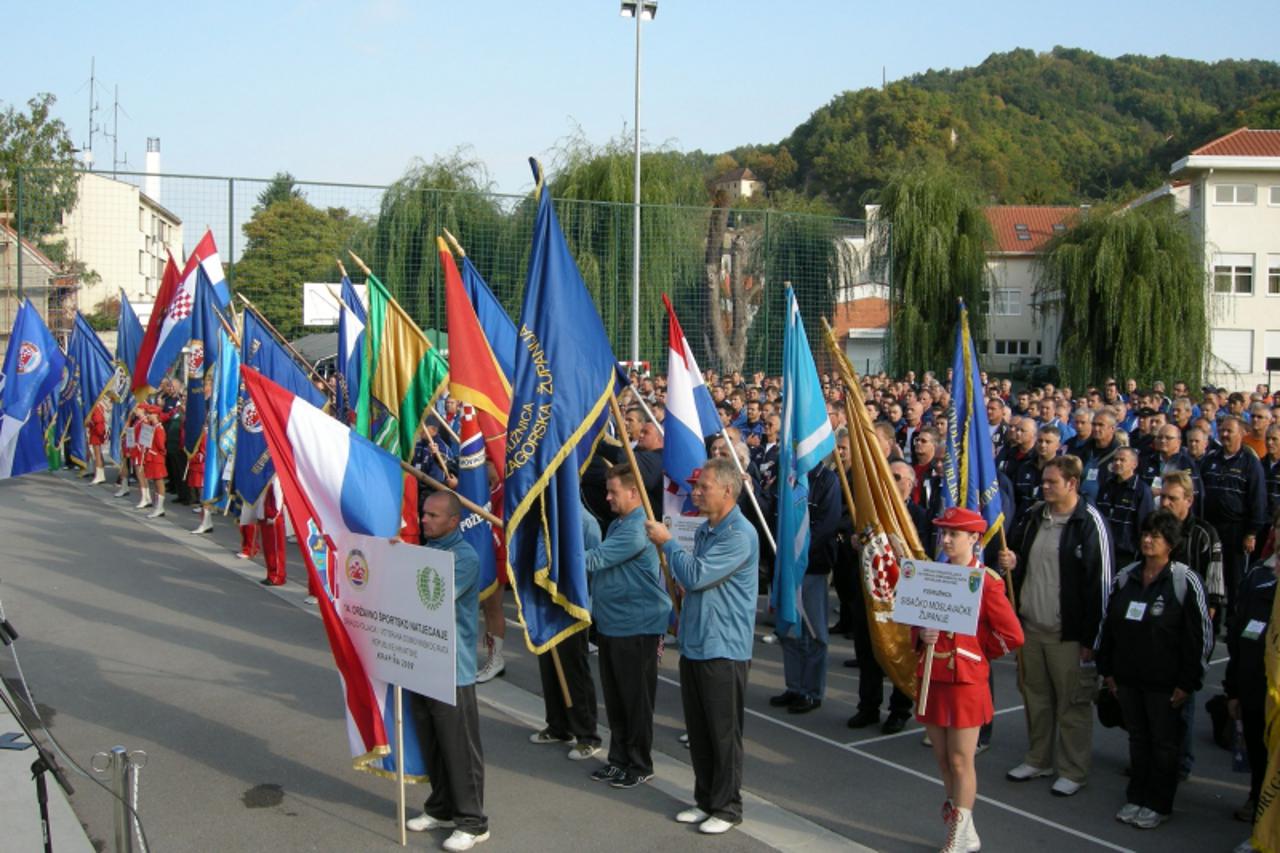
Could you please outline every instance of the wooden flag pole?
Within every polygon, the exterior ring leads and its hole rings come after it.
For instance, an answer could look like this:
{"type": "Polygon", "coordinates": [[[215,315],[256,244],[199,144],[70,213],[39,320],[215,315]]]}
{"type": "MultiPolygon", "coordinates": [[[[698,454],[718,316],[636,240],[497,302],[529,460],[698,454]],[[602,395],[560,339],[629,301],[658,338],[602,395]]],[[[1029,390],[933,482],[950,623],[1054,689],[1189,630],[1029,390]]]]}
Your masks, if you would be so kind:
{"type": "Polygon", "coordinates": [[[567,681],[560,658],[558,654],[558,647],[553,646],[548,653],[551,655],[555,671],[562,694],[562,697],[566,708],[573,708],[573,703],[567,681]]]}
{"type": "Polygon", "coordinates": [[[498,529],[504,529],[503,521],[495,515],[439,481],[420,471],[404,461],[400,460],[399,464],[402,469],[435,490],[449,492],[455,495],[464,507],[482,518],[498,529]]]}
{"type": "Polygon", "coordinates": [[[464,249],[456,238],[449,232],[447,228],[442,228],[442,230],[453,251],[453,253],[460,257],[465,257],[466,255],[464,249]]]}
{"type": "Polygon", "coordinates": [[[363,261],[363,260],[352,251],[348,250],[350,256],[361,270],[367,277],[373,275],[370,269],[363,261]]]}
{"type": "Polygon", "coordinates": [[[320,382],[328,397],[328,384],[324,379],[304,357],[288,342],[265,316],[246,296],[241,293],[236,294],[242,300],[248,309],[253,311],[256,317],[264,323],[267,327],[298,361],[305,365],[313,380],[320,382]]]}
{"type": "Polygon", "coordinates": [[[917,714],[921,716],[925,714],[927,706],[932,667],[935,651],[935,644],[930,643],[927,647],[923,674],[919,690],[917,706],[917,714]]]}
{"type": "Polygon", "coordinates": [[[406,825],[405,757],[404,752],[403,720],[402,713],[402,687],[397,684],[394,688],[394,705],[396,736],[397,770],[397,785],[398,789],[397,810],[401,847],[407,846],[406,825]]]}
{"type": "MultiPolygon", "coordinates": [[[[652,506],[631,445],[619,403],[615,393],[610,393],[610,407],[619,431],[619,436],[632,473],[635,478],[647,519],[652,522],[656,520],[652,506]]],[[[664,582],[676,613],[680,614],[680,605],[675,584],[670,572],[664,552],[660,548],[657,551],[664,582]]]]}
{"type": "Polygon", "coordinates": [[[347,271],[340,257],[335,260],[343,278],[349,278],[347,271]]]}
{"type": "Polygon", "coordinates": [[[450,427],[448,423],[439,413],[432,404],[428,408],[428,412],[432,415],[448,434],[454,442],[461,446],[461,440],[457,433],[450,427]]]}

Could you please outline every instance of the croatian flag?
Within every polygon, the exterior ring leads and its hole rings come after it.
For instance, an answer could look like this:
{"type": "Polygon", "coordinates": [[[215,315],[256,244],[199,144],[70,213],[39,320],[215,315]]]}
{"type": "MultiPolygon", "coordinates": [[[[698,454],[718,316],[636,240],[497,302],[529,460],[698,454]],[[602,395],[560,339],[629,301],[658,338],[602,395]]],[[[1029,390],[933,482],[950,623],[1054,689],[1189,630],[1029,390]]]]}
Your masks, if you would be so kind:
{"type": "MultiPolygon", "coordinates": [[[[371,678],[362,665],[337,610],[343,594],[340,581],[327,586],[320,578],[336,555],[335,541],[353,533],[390,539],[399,537],[402,485],[398,459],[250,367],[240,367],[244,385],[257,410],[291,519],[299,533],[299,545],[310,576],[310,587],[326,589],[317,603],[345,693],[348,734],[355,768],[380,775],[396,771],[395,754],[387,732],[394,730],[393,686],[371,678]]],[[[406,777],[413,781],[426,780],[426,764],[414,725],[404,727],[406,777]]]]}
{"type": "Polygon", "coordinates": [[[667,479],[663,511],[664,515],[694,514],[696,510],[691,502],[688,481],[695,469],[700,467],[706,462],[705,437],[721,432],[721,425],[714,403],[668,297],[664,293],[663,298],[668,314],[668,334],[669,342],[666,416],[664,423],[663,469],[667,479]]]}

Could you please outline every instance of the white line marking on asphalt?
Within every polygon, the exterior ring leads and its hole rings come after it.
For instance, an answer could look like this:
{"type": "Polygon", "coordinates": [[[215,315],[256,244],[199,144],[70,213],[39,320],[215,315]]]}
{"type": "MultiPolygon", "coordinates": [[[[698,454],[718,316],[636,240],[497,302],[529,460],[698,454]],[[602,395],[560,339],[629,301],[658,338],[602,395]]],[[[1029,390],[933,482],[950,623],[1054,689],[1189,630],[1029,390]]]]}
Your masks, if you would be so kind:
{"type": "MultiPolygon", "coordinates": [[[[942,781],[929,775],[858,748],[801,728],[747,707],[746,714],[858,756],[897,770],[941,787],[942,781]]],[[[979,794],[978,799],[992,806],[1105,848],[1123,853],[1134,853],[1131,849],[1120,846],[995,799],[979,794]]],[[[679,686],[679,681],[659,674],[659,679],[674,686],[679,686]]]]}
{"type": "MultiPolygon", "coordinates": [[[[845,746],[854,747],[877,743],[915,734],[923,734],[923,728],[914,728],[891,734],[876,736],[871,737],[846,743],[845,746]]],[[[994,712],[995,716],[1015,712],[1023,709],[1025,705],[1018,705],[1008,708],[999,710],[994,712]]]]}

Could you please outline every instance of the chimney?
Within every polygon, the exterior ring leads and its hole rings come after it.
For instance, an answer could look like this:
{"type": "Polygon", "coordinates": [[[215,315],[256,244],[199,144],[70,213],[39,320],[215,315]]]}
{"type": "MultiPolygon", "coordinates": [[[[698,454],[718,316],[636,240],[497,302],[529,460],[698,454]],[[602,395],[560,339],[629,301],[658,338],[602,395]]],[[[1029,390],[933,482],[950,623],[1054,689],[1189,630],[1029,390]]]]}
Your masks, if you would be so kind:
{"type": "Polygon", "coordinates": [[[146,177],[143,182],[143,191],[148,197],[160,203],[160,138],[148,137],[146,141],[146,149],[144,169],[146,177]]]}

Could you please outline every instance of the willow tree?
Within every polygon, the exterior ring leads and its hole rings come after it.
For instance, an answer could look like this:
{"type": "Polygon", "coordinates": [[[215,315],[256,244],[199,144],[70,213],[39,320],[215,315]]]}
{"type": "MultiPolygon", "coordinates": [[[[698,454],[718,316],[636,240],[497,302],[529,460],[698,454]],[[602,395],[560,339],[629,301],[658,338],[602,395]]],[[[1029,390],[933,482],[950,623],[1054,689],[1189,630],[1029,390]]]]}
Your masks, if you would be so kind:
{"type": "MultiPolygon", "coordinates": [[[[550,187],[564,234],[619,357],[629,357],[633,266],[634,153],[630,136],[620,136],[600,145],[592,144],[579,134],[562,143],[554,160],[550,187]]],[[[705,176],[711,158],[700,153],[686,154],[664,149],[641,154],[640,355],[664,370],[666,351],[666,316],[660,295],[669,293],[691,339],[707,316],[702,289],[707,221],[710,214],[705,176]]]]}
{"type": "Polygon", "coordinates": [[[461,240],[468,253],[487,276],[494,272],[483,267],[496,255],[490,248],[497,245],[508,224],[498,197],[491,194],[491,184],[483,165],[461,149],[428,163],[416,160],[401,178],[391,185],[384,195],[366,260],[405,309],[423,326],[442,327],[445,309],[443,283],[435,241],[446,227],[461,240]]]}
{"type": "Polygon", "coordinates": [[[1061,312],[1058,359],[1063,381],[1080,388],[1111,375],[1133,376],[1143,385],[1154,379],[1174,377],[1196,386],[1202,375],[1208,349],[1208,326],[1205,270],[1186,220],[1161,203],[1130,210],[1095,210],[1051,243],[1040,265],[1037,289],[1038,300],[1050,309],[1061,312]]]}
{"type": "MultiPolygon", "coordinates": [[[[879,217],[892,225],[890,229],[877,229],[878,249],[891,252],[892,272],[890,334],[890,368],[899,375],[909,370],[942,370],[951,360],[959,298],[976,307],[987,286],[986,249],[992,235],[976,188],[958,173],[937,165],[926,165],[898,172],[881,190],[879,217]]],[[[976,341],[985,337],[985,318],[981,311],[970,312],[971,331],[976,341]]]]}

